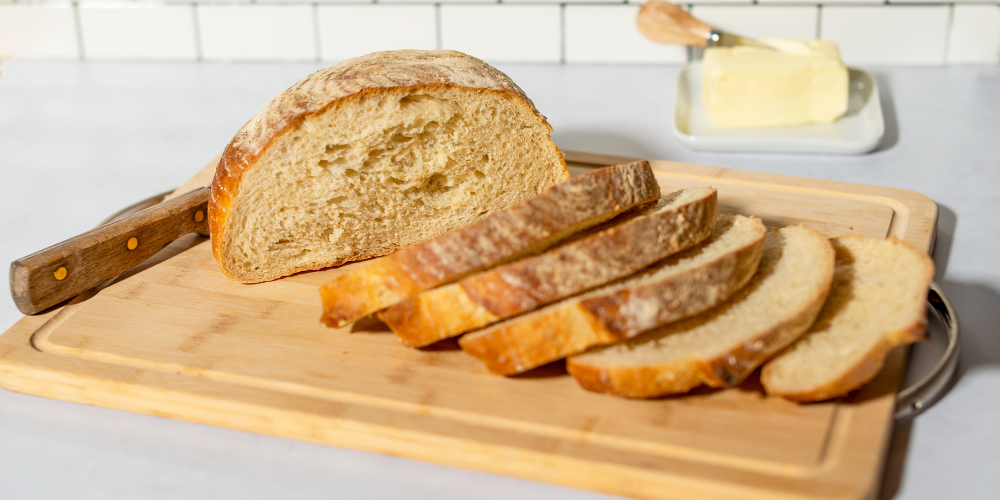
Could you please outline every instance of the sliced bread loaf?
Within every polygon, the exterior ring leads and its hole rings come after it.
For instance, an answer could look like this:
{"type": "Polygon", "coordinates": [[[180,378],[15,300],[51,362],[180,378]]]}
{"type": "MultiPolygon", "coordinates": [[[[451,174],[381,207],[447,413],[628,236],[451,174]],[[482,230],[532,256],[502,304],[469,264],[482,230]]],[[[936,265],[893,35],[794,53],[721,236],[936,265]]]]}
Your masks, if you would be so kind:
{"type": "Polygon", "coordinates": [[[795,340],[812,325],[824,303],[832,283],[835,262],[834,251],[827,238],[818,232],[801,226],[790,226],[767,234],[761,264],[752,280],[727,302],[698,316],[665,326],[624,342],[570,357],[567,362],[568,370],[585,389],[636,398],[646,398],[687,391],[702,384],[717,387],[738,385],[762,363],[795,340]]]}
{"type": "Polygon", "coordinates": [[[748,282],[758,267],[763,248],[766,230],[759,218],[741,216],[725,216],[720,218],[711,237],[702,244],[670,258],[622,282],[598,289],[580,296],[565,300],[462,337],[459,342],[464,350],[484,362],[489,370],[497,374],[512,375],[581,352],[592,346],[607,344],[633,337],[648,330],[704,311],[724,301],[748,282]]]}
{"type": "Polygon", "coordinates": [[[458,282],[412,296],[379,313],[379,317],[409,346],[420,347],[535,309],[545,304],[574,295],[635,273],[662,259],[699,243],[712,234],[716,217],[716,190],[709,187],[693,187],[666,195],[654,206],[637,209],[621,216],[593,229],[594,233],[538,255],[517,261],[465,278],[458,282]]]}
{"type": "Polygon", "coordinates": [[[294,273],[382,255],[471,223],[491,213],[520,202],[569,177],[563,156],[550,138],[551,127],[526,96],[506,75],[476,58],[458,52],[406,50],[368,54],[316,72],[281,93],[239,130],[224,152],[216,172],[208,212],[212,247],[225,275],[240,282],[261,282],[294,273]]]}
{"type": "Polygon", "coordinates": [[[475,223],[414,246],[405,248],[385,258],[367,262],[323,285],[320,290],[323,304],[323,321],[329,326],[341,326],[394,304],[407,297],[428,289],[457,280],[469,274],[538,252],[579,231],[607,220],[636,206],[656,201],[660,196],[659,186],[647,161],[641,161],[595,170],[556,185],[523,203],[497,212],[475,223]]]}
{"type": "Polygon", "coordinates": [[[836,254],[836,269],[832,290],[817,320],[808,333],[763,367],[761,380],[768,394],[802,402],[819,401],[841,396],[871,380],[881,369],[888,352],[897,345],[909,344],[924,337],[927,289],[934,273],[933,262],[926,254],[895,238],[880,240],[851,235],[832,239],[836,254]]]}

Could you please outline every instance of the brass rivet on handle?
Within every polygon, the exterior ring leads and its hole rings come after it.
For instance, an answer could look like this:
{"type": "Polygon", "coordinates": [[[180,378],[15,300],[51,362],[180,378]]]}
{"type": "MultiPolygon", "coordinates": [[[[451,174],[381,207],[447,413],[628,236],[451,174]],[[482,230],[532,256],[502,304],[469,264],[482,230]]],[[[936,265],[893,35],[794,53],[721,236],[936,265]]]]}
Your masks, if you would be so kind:
{"type": "Polygon", "coordinates": [[[138,245],[138,241],[136,237],[131,237],[127,242],[127,247],[129,251],[136,249],[138,245]]]}
{"type": "Polygon", "coordinates": [[[68,270],[64,267],[60,267],[54,272],[54,276],[56,280],[60,280],[60,281],[66,278],[68,274],[68,270]]]}
{"type": "Polygon", "coordinates": [[[195,215],[195,220],[196,222],[200,222],[205,219],[204,218],[204,212],[200,210],[198,210],[195,215]]]}

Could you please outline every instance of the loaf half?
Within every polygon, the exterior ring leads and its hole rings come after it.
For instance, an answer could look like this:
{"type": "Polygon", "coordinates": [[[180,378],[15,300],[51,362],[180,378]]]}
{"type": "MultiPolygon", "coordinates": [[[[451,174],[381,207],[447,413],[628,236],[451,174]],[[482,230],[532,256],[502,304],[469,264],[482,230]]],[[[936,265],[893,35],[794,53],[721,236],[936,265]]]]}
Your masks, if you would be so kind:
{"type": "Polygon", "coordinates": [[[420,347],[535,309],[545,304],[571,296],[635,273],[662,259],[699,243],[712,234],[716,217],[716,190],[709,187],[695,187],[667,194],[655,205],[634,210],[593,229],[594,233],[546,252],[467,277],[458,282],[412,296],[379,313],[379,317],[409,346],[420,347]]]}
{"type": "Polygon", "coordinates": [[[368,262],[322,286],[323,320],[328,326],[341,326],[394,304],[403,299],[427,289],[457,280],[469,274],[538,252],[579,231],[607,220],[638,205],[654,202],[660,197],[659,186],[647,161],[641,161],[595,170],[557,185],[523,203],[497,212],[471,225],[440,236],[424,243],[403,249],[385,258],[368,262]]]}
{"type": "Polygon", "coordinates": [[[550,139],[551,128],[522,91],[506,75],[475,58],[455,51],[408,51],[380,52],[346,61],[310,75],[280,94],[243,126],[225,150],[214,178],[208,212],[213,251],[225,275],[239,282],[260,282],[295,273],[385,254],[469,224],[493,212],[518,203],[569,177],[562,154],[550,139]]]}
{"type": "Polygon", "coordinates": [[[820,401],[843,395],[871,380],[881,369],[887,355],[895,346],[907,344],[924,338],[927,290],[934,273],[933,262],[925,253],[898,239],[879,240],[850,235],[832,239],[836,254],[836,271],[831,292],[815,324],[803,337],[763,367],[761,380],[768,394],[802,402],[820,401]]]}
{"type": "Polygon", "coordinates": [[[748,282],[758,267],[764,244],[766,230],[759,218],[740,216],[723,216],[717,223],[713,234],[705,243],[672,257],[624,281],[546,307],[462,337],[459,342],[463,350],[483,361],[491,372],[506,375],[521,373],[530,369],[583,351],[593,346],[608,344],[629,338],[664,324],[697,314],[723,302],[748,282]]]}
{"type": "Polygon", "coordinates": [[[635,398],[647,398],[687,391],[703,384],[713,387],[737,386],[762,363],[798,338],[813,324],[825,301],[832,283],[835,260],[834,251],[827,238],[818,232],[801,226],[790,226],[768,233],[760,265],[752,280],[727,302],[702,314],[658,329],[622,343],[596,349],[568,358],[567,369],[585,389],[635,398]]]}

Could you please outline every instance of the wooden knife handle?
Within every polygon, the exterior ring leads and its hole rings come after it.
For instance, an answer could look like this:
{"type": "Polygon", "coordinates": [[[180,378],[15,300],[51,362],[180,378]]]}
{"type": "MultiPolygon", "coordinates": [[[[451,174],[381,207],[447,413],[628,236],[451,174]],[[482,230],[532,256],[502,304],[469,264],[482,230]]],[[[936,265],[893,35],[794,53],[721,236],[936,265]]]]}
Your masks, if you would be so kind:
{"type": "Polygon", "coordinates": [[[11,292],[16,305],[21,312],[27,315],[35,314],[80,294],[117,276],[147,259],[181,236],[193,232],[208,235],[207,208],[210,188],[205,187],[139,212],[121,220],[102,226],[15,261],[11,263],[10,278],[11,292]]]}
{"type": "Polygon", "coordinates": [[[712,32],[712,27],[694,17],[680,6],[661,0],[649,0],[641,7],[637,16],[637,25],[641,34],[652,41],[667,44],[678,44],[705,47],[712,32]]]}

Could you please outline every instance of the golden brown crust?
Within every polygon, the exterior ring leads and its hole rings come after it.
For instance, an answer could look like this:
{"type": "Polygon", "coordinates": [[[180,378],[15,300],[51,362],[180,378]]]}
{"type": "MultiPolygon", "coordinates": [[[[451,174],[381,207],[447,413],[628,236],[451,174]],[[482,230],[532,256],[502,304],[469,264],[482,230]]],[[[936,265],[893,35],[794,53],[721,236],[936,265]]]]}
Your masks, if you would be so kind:
{"type": "Polygon", "coordinates": [[[678,319],[696,314],[722,302],[746,284],[755,272],[760,260],[764,241],[762,233],[760,238],[753,243],[728,254],[684,276],[667,282],[646,284],[601,295],[585,298],[580,301],[580,307],[601,320],[604,329],[620,338],[628,338],[655,327],[678,319]],[[656,304],[662,306],[650,317],[644,314],[635,314],[630,311],[636,302],[656,304]]]}
{"type": "MultiPolygon", "coordinates": [[[[768,391],[769,395],[779,396],[785,399],[802,403],[823,401],[845,395],[871,381],[881,370],[889,353],[896,347],[913,343],[924,338],[925,324],[922,319],[910,327],[893,333],[886,337],[880,342],[850,369],[839,378],[812,390],[793,393],[781,393],[768,391]]],[[[762,383],[767,387],[768,370],[764,370],[761,375],[762,383]]]]}
{"type": "MultiPolygon", "coordinates": [[[[319,114],[336,103],[389,89],[413,90],[439,86],[472,88],[512,95],[529,107],[551,132],[551,127],[520,88],[504,74],[480,60],[457,51],[402,51],[379,52],[348,60],[310,75],[283,92],[269,103],[240,129],[224,151],[212,183],[212,193],[208,206],[208,215],[213,251],[225,274],[232,279],[243,282],[260,281],[241,278],[227,269],[222,258],[222,245],[226,238],[228,215],[245,172],[255,164],[270,144],[309,116],[319,114]]],[[[304,266],[293,271],[297,272],[336,265],[391,252],[395,248],[373,255],[354,256],[343,261],[304,266]]]]}
{"type": "Polygon", "coordinates": [[[471,273],[540,251],[575,232],[608,219],[635,206],[656,200],[660,197],[659,186],[647,161],[640,161],[596,170],[551,187],[545,192],[520,204],[497,212],[468,226],[450,232],[420,244],[405,248],[385,258],[390,261],[393,271],[381,275],[368,277],[369,266],[365,266],[334,279],[324,287],[331,291],[323,295],[324,309],[323,321],[330,325],[341,326],[394,304],[408,295],[457,280],[471,273]],[[402,295],[385,292],[394,285],[393,280],[414,284],[412,290],[402,295]],[[351,286],[335,285],[335,281],[352,282],[351,286]]]}
{"type": "Polygon", "coordinates": [[[759,232],[751,242],[730,251],[696,268],[658,279],[644,280],[631,286],[614,286],[605,292],[597,291],[577,299],[568,300],[463,337],[459,341],[462,349],[481,360],[491,372],[506,375],[517,374],[593,347],[632,337],[661,325],[700,313],[722,302],[745,285],[756,271],[763,250],[765,230],[759,219],[754,218],[759,225],[759,232]]]}
{"type": "Polygon", "coordinates": [[[632,274],[658,261],[701,242],[710,236],[714,228],[717,194],[714,189],[705,196],[667,210],[643,213],[622,215],[627,220],[597,233],[545,253],[524,259],[465,278],[453,285],[435,289],[403,300],[378,315],[408,345],[419,347],[535,309],[543,305],[587,290],[632,274]]]}
{"type": "Polygon", "coordinates": [[[704,366],[692,359],[681,360],[671,365],[670,370],[677,377],[666,383],[656,377],[662,373],[660,367],[644,367],[634,370],[617,370],[602,366],[578,362],[572,356],[567,363],[567,370],[583,388],[592,392],[607,393],[630,398],[650,398],[666,393],[676,393],[685,392],[703,383],[704,376],[701,372],[704,366]]]}
{"type": "Polygon", "coordinates": [[[712,387],[730,387],[738,385],[758,367],[805,332],[812,325],[822,308],[830,289],[832,272],[826,282],[801,312],[797,312],[794,316],[757,336],[741,344],[732,350],[706,362],[700,363],[703,383],[712,387]]]}
{"type": "Polygon", "coordinates": [[[323,310],[321,321],[329,327],[341,327],[345,323],[338,323],[333,319],[353,315],[356,311],[365,309],[368,304],[404,297],[417,293],[421,289],[419,284],[410,279],[407,274],[400,269],[395,260],[388,258],[384,258],[360,264],[359,270],[347,273],[322,285],[320,291],[323,310]],[[374,288],[368,285],[373,281],[383,283],[384,287],[374,288]]]}
{"type": "Polygon", "coordinates": [[[710,360],[691,358],[680,359],[654,365],[618,366],[599,365],[588,363],[575,356],[568,359],[566,368],[582,387],[588,390],[632,398],[650,398],[668,394],[684,393],[703,384],[712,387],[732,387],[740,384],[760,365],[808,329],[822,308],[830,286],[832,274],[817,296],[810,300],[802,310],[786,320],[710,360]]]}
{"type": "Polygon", "coordinates": [[[461,337],[459,343],[464,351],[483,362],[491,373],[501,375],[514,375],[562,358],[572,353],[580,352],[592,345],[613,343],[623,338],[605,330],[599,319],[573,304],[567,307],[556,307],[542,315],[532,315],[519,318],[490,329],[461,337]]]}

